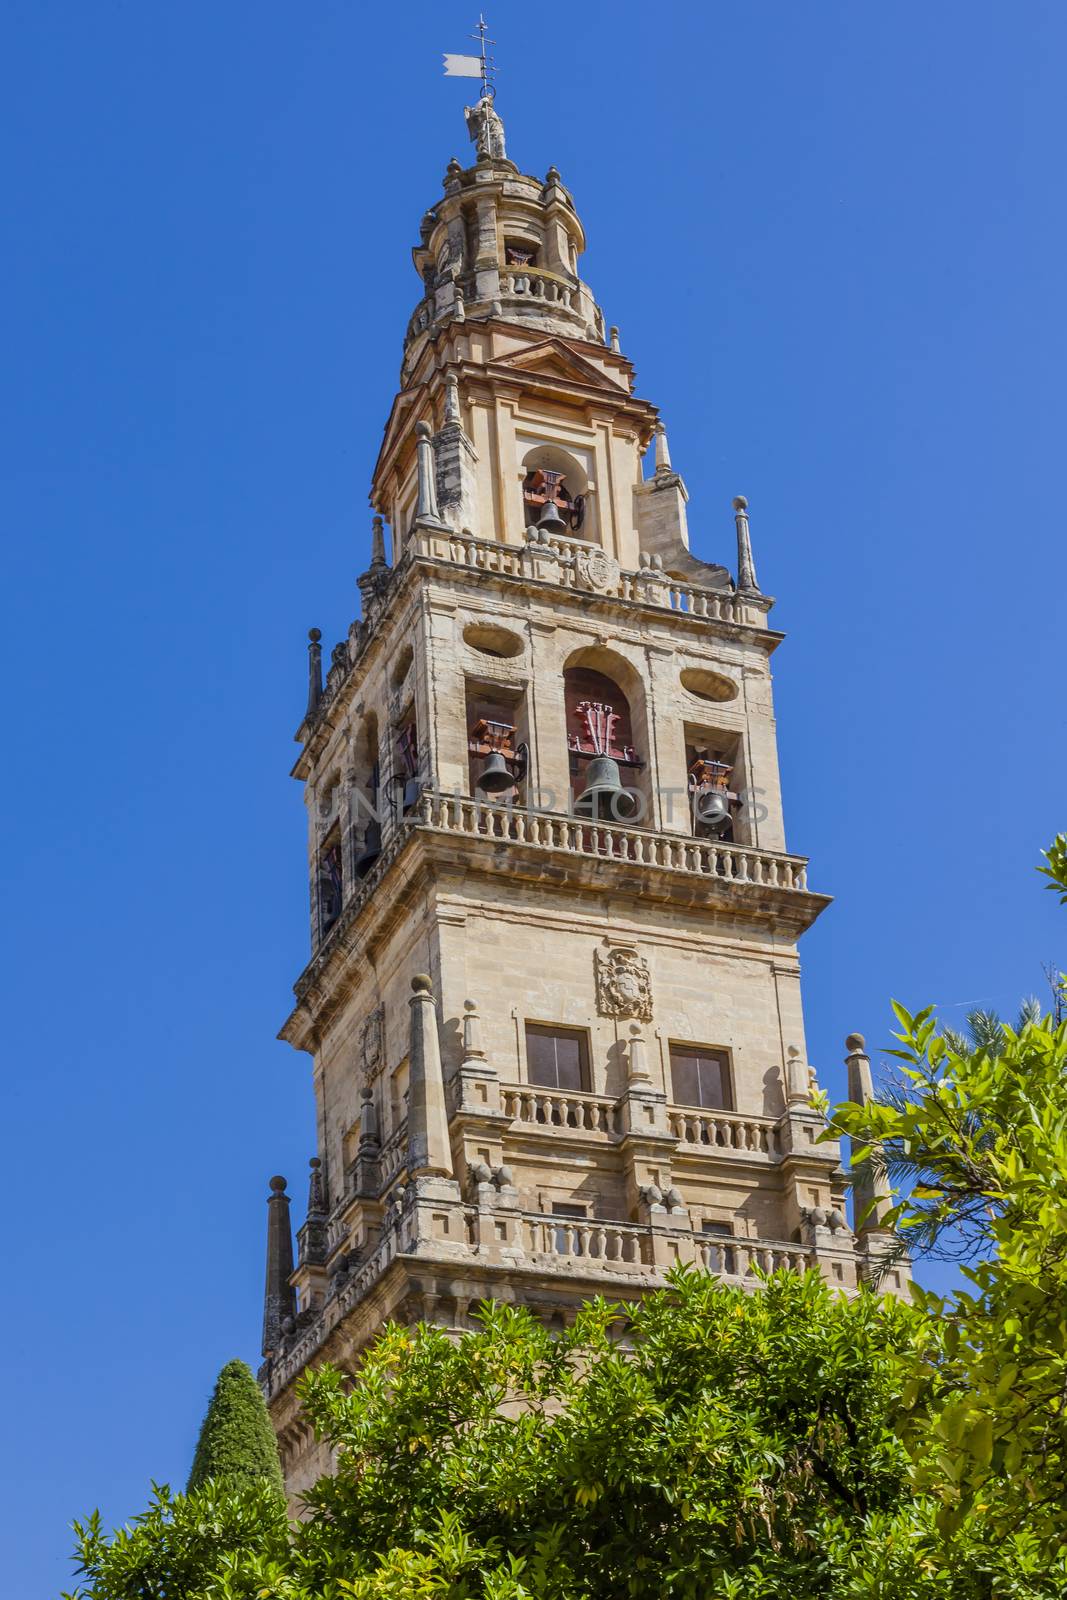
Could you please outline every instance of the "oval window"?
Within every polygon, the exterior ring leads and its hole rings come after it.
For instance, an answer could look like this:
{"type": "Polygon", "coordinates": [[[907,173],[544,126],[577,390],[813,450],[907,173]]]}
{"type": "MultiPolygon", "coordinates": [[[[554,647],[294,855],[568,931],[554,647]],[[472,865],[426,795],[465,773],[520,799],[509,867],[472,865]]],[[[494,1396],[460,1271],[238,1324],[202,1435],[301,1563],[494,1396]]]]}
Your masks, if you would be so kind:
{"type": "Polygon", "coordinates": [[[481,653],[499,658],[512,658],[523,654],[525,643],[521,636],[505,628],[489,624],[479,623],[470,623],[464,628],[463,637],[466,644],[481,653]]]}
{"type": "Polygon", "coordinates": [[[680,677],[681,684],[690,693],[703,700],[715,702],[724,702],[736,698],[739,692],[737,684],[728,677],[707,669],[690,668],[682,671],[680,677]]]}

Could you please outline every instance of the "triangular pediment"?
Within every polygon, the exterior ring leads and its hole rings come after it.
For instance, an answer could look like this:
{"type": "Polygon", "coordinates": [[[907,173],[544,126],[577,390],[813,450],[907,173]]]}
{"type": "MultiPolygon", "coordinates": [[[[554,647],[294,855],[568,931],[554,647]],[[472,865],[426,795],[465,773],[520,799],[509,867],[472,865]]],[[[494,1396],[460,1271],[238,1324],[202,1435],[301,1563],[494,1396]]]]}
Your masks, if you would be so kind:
{"type": "Polygon", "coordinates": [[[555,381],[572,382],[605,390],[612,393],[629,393],[628,385],[622,377],[615,378],[574,350],[561,338],[549,338],[536,344],[494,359],[491,364],[492,368],[555,381]]]}

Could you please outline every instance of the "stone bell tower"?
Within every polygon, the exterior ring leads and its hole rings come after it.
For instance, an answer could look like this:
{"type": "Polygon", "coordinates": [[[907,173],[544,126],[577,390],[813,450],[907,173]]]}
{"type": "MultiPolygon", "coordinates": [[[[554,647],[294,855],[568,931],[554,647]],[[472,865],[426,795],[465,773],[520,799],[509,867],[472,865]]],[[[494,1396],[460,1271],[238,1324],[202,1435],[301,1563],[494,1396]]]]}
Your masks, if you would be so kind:
{"type": "MultiPolygon", "coordinates": [[[[769,660],[781,641],[757,582],[745,499],[733,500],[738,571],[691,554],[686,493],[654,406],[634,393],[633,367],[579,272],[585,233],[558,170],[533,178],[513,165],[491,100],[467,112],[478,157],[468,168],[452,159],[413,254],[423,291],[405,333],[400,380],[372,478],[372,559],[359,581],[363,613],[332,651],[324,680],[318,631],[311,630],[309,698],[295,767],[308,805],[312,954],[281,1036],[312,1057],[319,1137],[294,1269],[284,1180],[272,1179],[262,1380],[294,1495],[327,1465],[301,1419],[293,1385],[305,1366],[325,1359],[350,1368],[385,1319],[428,1319],[462,1331],[480,1300],[506,1297],[560,1326],[590,1294],[635,1298],[681,1261],[755,1287],[759,1270],[813,1265],[849,1289],[887,1252],[883,1205],[872,1205],[852,1232],[845,1217],[846,1176],[808,1101],[814,1078],[805,1050],[796,942],[828,902],[809,887],[805,860],[785,850],[769,660]]],[[[850,1074],[868,1083],[861,1038],[851,1035],[850,1074]]]]}

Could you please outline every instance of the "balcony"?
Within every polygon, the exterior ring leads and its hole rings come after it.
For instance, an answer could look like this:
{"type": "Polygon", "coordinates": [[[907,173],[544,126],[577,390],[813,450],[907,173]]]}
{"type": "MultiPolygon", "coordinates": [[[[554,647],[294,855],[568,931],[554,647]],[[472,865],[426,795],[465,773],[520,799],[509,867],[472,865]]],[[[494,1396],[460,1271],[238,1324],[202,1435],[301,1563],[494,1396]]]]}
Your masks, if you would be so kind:
{"type": "MultiPolygon", "coordinates": [[[[606,1219],[577,1219],[501,1208],[485,1211],[472,1204],[456,1204],[458,1227],[444,1245],[435,1231],[441,1201],[421,1201],[411,1185],[388,1211],[380,1237],[370,1254],[317,1311],[310,1322],[293,1333],[261,1374],[269,1399],[281,1392],[316,1356],[336,1357],[339,1350],[329,1348],[330,1337],[391,1270],[410,1269],[410,1275],[424,1284],[436,1261],[449,1279],[459,1271],[477,1297],[492,1298],[496,1279],[508,1283],[511,1296],[517,1280],[549,1277],[557,1303],[561,1280],[573,1287],[573,1305],[596,1293],[623,1296],[664,1286],[669,1268],[677,1261],[691,1264],[739,1287],[756,1288],[762,1274],[783,1270],[803,1271],[817,1264],[815,1252],[802,1244],[737,1237],[717,1237],[659,1223],[640,1224],[606,1219]],[[507,1243],[496,1244],[499,1227],[506,1227],[507,1243]]],[[[356,1325],[346,1343],[346,1356],[378,1327],[383,1304],[394,1302],[376,1297],[365,1333],[356,1325]]],[[[535,1280],[530,1304],[540,1303],[535,1280]]]]}

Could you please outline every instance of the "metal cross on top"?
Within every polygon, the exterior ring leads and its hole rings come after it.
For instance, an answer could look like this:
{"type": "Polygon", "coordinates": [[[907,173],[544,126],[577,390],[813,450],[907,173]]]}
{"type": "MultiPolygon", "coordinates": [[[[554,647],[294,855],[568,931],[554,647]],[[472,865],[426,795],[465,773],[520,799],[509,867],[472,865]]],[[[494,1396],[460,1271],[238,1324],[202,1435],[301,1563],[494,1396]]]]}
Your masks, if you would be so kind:
{"type": "Polygon", "coordinates": [[[444,54],[444,71],[446,76],[481,78],[481,98],[495,96],[495,85],[490,81],[495,74],[495,62],[487,54],[487,46],[497,42],[487,36],[487,24],[483,16],[479,15],[476,34],[469,36],[479,42],[480,50],[478,56],[462,54],[444,54]]]}

